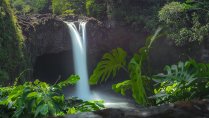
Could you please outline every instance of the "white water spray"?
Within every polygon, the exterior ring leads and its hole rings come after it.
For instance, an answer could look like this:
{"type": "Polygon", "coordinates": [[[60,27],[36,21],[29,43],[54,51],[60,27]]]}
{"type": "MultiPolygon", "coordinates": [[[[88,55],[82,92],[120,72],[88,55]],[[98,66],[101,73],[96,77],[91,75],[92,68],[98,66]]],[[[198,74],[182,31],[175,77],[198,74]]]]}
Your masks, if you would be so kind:
{"type": "Polygon", "coordinates": [[[85,100],[89,100],[90,98],[90,88],[88,83],[88,79],[87,62],[87,57],[86,52],[87,48],[86,48],[87,43],[86,42],[87,38],[86,33],[86,22],[80,22],[79,25],[79,31],[76,26],[73,22],[66,22],[69,28],[70,36],[71,34],[72,43],[73,53],[74,65],[75,73],[80,76],[80,80],[78,82],[76,86],[75,96],[85,100]]]}

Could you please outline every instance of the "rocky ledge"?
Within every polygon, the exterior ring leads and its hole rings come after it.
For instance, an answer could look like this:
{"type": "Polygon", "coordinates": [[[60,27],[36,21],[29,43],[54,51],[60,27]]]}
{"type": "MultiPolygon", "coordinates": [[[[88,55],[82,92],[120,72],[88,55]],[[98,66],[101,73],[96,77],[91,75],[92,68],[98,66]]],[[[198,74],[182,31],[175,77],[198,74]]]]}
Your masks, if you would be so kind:
{"type": "MultiPolygon", "coordinates": [[[[104,25],[99,21],[93,18],[83,17],[78,16],[74,15],[63,17],[58,16],[50,14],[35,14],[31,15],[19,15],[18,18],[19,23],[21,27],[26,40],[25,41],[25,45],[26,49],[30,56],[33,64],[37,56],[40,56],[44,54],[51,53],[59,53],[59,52],[71,50],[71,38],[69,32],[68,27],[64,21],[75,22],[82,20],[87,21],[88,51],[91,56],[87,56],[90,57],[97,58],[97,55],[101,49],[106,49],[106,47],[101,43],[107,39],[107,35],[106,33],[107,31],[104,25]],[[93,56],[91,55],[94,54],[93,56]]],[[[94,59],[89,59],[92,60],[96,60],[94,59]]]]}
{"type": "Polygon", "coordinates": [[[35,15],[25,16],[18,16],[18,20],[21,27],[24,35],[25,37],[25,45],[26,49],[32,60],[34,62],[37,56],[40,56],[47,53],[57,53],[63,51],[69,50],[70,49],[70,45],[71,43],[69,39],[70,37],[68,34],[68,29],[64,22],[58,17],[50,14],[41,14],[43,15],[37,14],[33,14],[35,15]]]}
{"type": "Polygon", "coordinates": [[[126,108],[126,106],[123,107],[125,108],[110,108],[99,111],[92,112],[82,113],[79,114],[66,116],[65,118],[209,118],[209,100],[203,100],[199,101],[197,100],[193,100],[195,101],[185,102],[178,102],[171,104],[167,104],[159,106],[155,106],[146,108],[126,108]]]}

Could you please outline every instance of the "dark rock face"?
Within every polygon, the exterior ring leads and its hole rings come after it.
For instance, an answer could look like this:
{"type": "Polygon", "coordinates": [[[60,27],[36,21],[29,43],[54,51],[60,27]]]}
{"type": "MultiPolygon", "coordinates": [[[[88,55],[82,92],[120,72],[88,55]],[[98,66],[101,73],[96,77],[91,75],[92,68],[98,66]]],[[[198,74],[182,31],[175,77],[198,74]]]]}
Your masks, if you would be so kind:
{"type": "Polygon", "coordinates": [[[97,63],[101,58],[104,53],[111,49],[110,46],[111,42],[107,39],[109,39],[108,35],[108,31],[102,22],[99,21],[93,18],[89,18],[91,19],[88,19],[87,28],[88,46],[87,44],[88,50],[87,49],[88,57],[88,68],[89,72],[92,72],[97,63]]]}
{"type": "Polygon", "coordinates": [[[209,116],[209,101],[207,100],[203,100],[197,101],[199,100],[193,100],[195,101],[185,102],[185,101],[173,103],[174,104],[168,104],[157,106],[150,107],[146,108],[136,108],[128,109],[124,107],[125,108],[118,108],[120,109],[114,108],[110,108],[98,111],[92,112],[82,113],[74,115],[67,116],[64,118],[208,118],[209,116]]]}
{"type": "MultiPolygon", "coordinates": [[[[18,16],[19,23],[22,28],[24,36],[25,36],[25,45],[33,66],[36,62],[37,57],[47,54],[58,54],[67,51],[72,53],[71,48],[71,39],[68,27],[66,23],[63,21],[73,22],[77,25],[79,24],[75,23],[81,21],[86,21],[87,23],[87,27],[86,25],[87,30],[88,44],[88,59],[89,69],[92,70],[104,52],[106,52],[108,42],[107,30],[103,24],[103,23],[93,18],[83,17],[78,16],[74,15],[71,16],[61,17],[50,14],[33,14],[35,15],[25,16],[18,16]]],[[[67,74],[72,74],[72,71],[67,74]]],[[[72,57],[70,61],[71,63],[72,61],[72,57]]],[[[71,69],[72,67],[73,69],[72,64],[71,64],[71,69]]]]}
{"type": "Polygon", "coordinates": [[[23,33],[26,38],[25,42],[26,48],[31,57],[32,61],[33,62],[34,62],[36,57],[48,53],[58,53],[62,51],[66,51],[70,49],[71,41],[69,40],[70,38],[67,25],[59,18],[50,14],[46,14],[44,15],[38,15],[24,16],[20,16],[18,17],[19,21],[20,26],[21,25],[23,32],[23,33]]]}
{"type": "Polygon", "coordinates": [[[36,15],[26,16],[18,16],[20,26],[22,27],[23,33],[26,38],[25,44],[27,48],[29,53],[35,57],[38,56],[48,53],[58,53],[64,51],[70,50],[71,48],[71,38],[69,33],[68,26],[63,22],[65,21],[76,22],[82,20],[87,21],[87,30],[88,44],[89,54],[91,54],[96,50],[101,50],[101,48],[105,49],[107,47],[103,46],[102,46],[107,39],[107,31],[104,25],[99,21],[93,18],[74,16],[75,15],[69,16],[63,17],[63,18],[49,14],[34,14],[36,15]]]}

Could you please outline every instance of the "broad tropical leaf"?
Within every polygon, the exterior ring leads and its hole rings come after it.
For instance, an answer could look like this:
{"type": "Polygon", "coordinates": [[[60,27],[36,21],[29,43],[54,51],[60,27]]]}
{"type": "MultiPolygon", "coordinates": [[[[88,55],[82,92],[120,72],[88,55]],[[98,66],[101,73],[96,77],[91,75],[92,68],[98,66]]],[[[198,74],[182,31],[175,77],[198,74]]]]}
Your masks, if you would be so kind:
{"type": "Polygon", "coordinates": [[[153,36],[147,39],[146,42],[145,46],[138,51],[140,52],[134,55],[134,56],[129,63],[129,67],[128,69],[130,74],[129,74],[132,85],[132,95],[135,100],[138,104],[146,105],[148,104],[147,97],[144,85],[144,81],[143,79],[144,77],[142,73],[142,70],[144,62],[148,57],[149,52],[152,44],[158,37],[159,34],[161,30],[161,28],[158,28],[153,36]]]}
{"type": "Polygon", "coordinates": [[[131,60],[129,64],[130,77],[132,88],[132,95],[136,102],[140,104],[145,105],[147,104],[147,97],[146,92],[144,86],[143,78],[142,73],[142,63],[143,63],[141,59],[142,59],[140,55],[135,54],[133,58],[131,60]]]}
{"type": "Polygon", "coordinates": [[[62,88],[67,86],[76,84],[77,82],[78,80],[79,82],[80,77],[77,75],[71,75],[71,76],[67,78],[67,80],[62,81],[57,84],[58,89],[59,88],[62,88]]]}
{"type": "Polygon", "coordinates": [[[186,100],[195,99],[198,95],[198,97],[203,98],[208,95],[209,89],[208,82],[209,84],[209,64],[198,63],[194,60],[190,60],[186,62],[179,62],[179,63],[175,65],[167,66],[165,68],[166,73],[161,73],[153,77],[155,82],[156,82],[159,87],[158,87],[154,90],[155,94],[155,95],[150,97],[150,98],[154,98],[156,99],[156,103],[159,104],[167,102],[174,102],[180,100],[186,100]]]}
{"type": "Polygon", "coordinates": [[[123,82],[112,85],[112,88],[114,91],[123,95],[125,95],[126,91],[130,89],[131,89],[132,85],[132,84],[130,80],[127,80],[123,81],[123,82]]]}
{"type": "Polygon", "coordinates": [[[114,49],[109,53],[105,53],[103,57],[102,58],[102,59],[98,64],[90,78],[90,84],[97,84],[99,80],[100,82],[105,81],[111,76],[115,77],[117,72],[122,68],[125,66],[126,66],[126,58],[127,54],[123,49],[119,48],[115,49],[114,49]]]}

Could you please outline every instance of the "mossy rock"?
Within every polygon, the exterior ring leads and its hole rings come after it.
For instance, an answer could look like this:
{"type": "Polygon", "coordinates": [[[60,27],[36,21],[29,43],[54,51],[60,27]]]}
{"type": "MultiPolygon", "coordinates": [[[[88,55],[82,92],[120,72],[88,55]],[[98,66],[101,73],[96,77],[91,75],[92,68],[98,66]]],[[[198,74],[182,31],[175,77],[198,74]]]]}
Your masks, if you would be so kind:
{"type": "MultiPolygon", "coordinates": [[[[14,78],[18,76],[20,72],[24,69],[26,64],[24,54],[22,50],[23,50],[23,45],[24,39],[21,31],[17,23],[17,20],[10,5],[9,0],[1,0],[0,3],[0,70],[9,75],[9,81],[7,82],[13,82],[14,78]]],[[[1,77],[0,80],[1,81],[2,81],[1,77]]]]}

